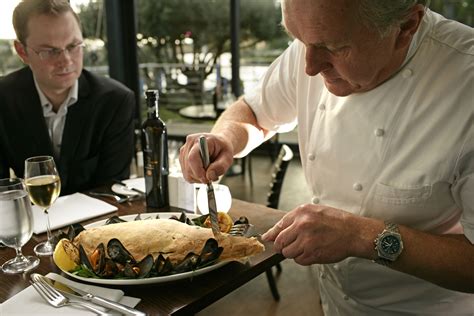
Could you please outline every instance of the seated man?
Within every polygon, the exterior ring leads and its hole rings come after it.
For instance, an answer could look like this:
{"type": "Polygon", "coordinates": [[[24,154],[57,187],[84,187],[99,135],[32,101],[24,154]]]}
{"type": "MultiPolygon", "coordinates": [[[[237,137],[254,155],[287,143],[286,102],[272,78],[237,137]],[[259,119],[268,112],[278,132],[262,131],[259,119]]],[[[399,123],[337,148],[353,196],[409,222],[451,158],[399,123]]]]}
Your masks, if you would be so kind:
{"type": "Polygon", "coordinates": [[[54,157],[61,177],[62,185],[61,194],[67,194],[91,188],[111,180],[128,178],[134,149],[133,142],[135,98],[133,92],[118,82],[108,78],[98,76],[83,69],[83,40],[79,18],[72,9],[67,1],[24,0],[14,9],[13,22],[17,38],[14,44],[17,54],[27,66],[0,79],[0,178],[8,177],[10,167],[18,177],[23,177],[25,159],[32,156],[43,155],[50,155],[54,157]]]}

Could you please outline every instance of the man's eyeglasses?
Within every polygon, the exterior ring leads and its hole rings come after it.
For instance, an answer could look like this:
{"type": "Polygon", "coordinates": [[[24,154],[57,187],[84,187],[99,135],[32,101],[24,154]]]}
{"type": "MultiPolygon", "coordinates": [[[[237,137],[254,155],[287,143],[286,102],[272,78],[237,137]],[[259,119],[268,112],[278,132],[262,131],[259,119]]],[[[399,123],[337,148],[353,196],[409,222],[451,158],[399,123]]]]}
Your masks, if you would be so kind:
{"type": "Polygon", "coordinates": [[[75,57],[79,55],[79,54],[85,46],[85,44],[83,43],[77,43],[79,44],[74,44],[70,45],[63,49],[54,48],[37,50],[33,49],[34,48],[29,47],[32,51],[38,55],[41,60],[50,61],[56,60],[61,56],[63,52],[65,53],[67,52],[70,57],[75,57]]]}

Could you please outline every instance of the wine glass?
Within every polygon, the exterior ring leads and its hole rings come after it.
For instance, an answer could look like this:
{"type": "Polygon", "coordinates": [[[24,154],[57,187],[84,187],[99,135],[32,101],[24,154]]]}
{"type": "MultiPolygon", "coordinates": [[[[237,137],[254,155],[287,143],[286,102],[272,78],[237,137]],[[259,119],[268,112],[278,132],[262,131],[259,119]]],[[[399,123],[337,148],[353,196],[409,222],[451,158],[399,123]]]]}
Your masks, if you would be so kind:
{"type": "Polygon", "coordinates": [[[52,255],[54,251],[54,246],[52,243],[52,236],[50,227],[50,223],[48,211],[51,206],[56,200],[60,193],[60,189],[61,185],[60,180],[53,157],[49,156],[38,156],[34,157],[31,157],[25,160],[25,182],[31,201],[44,210],[46,217],[47,240],[35,246],[34,250],[37,255],[42,256],[52,255]]]}
{"type": "Polygon", "coordinates": [[[35,268],[40,262],[39,258],[32,256],[24,256],[20,248],[29,241],[33,233],[33,217],[31,208],[31,204],[22,179],[14,178],[8,178],[4,179],[0,179],[0,216],[2,219],[0,222],[0,240],[3,244],[16,250],[16,257],[6,262],[1,266],[4,273],[21,273],[35,268]]]}

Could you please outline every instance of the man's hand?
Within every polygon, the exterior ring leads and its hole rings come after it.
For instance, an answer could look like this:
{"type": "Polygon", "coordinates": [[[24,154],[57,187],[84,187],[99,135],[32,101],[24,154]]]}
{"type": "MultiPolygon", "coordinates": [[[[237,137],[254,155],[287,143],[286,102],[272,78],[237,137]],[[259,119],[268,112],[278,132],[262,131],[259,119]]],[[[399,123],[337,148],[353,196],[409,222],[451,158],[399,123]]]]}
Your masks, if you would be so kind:
{"type": "Polygon", "coordinates": [[[191,183],[207,183],[210,181],[216,181],[221,174],[222,176],[232,164],[233,160],[233,151],[232,144],[224,139],[223,137],[213,134],[205,133],[196,133],[187,136],[185,144],[180,149],[180,154],[179,159],[183,175],[185,180],[191,183]],[[205,171],[200,154],[199,145],[199,137],[203,135],[206,137],[209,151],[210,163],[209,167],[205,171]]]}
{"type": "Polygon", "coordinates": [[[369,228],[368,235],[364,233],[363,226],[373,224],[378,225],[377,221],[357,216],[347,212],[327,206],[309,204],[300,206],[288,213],[272,228],[261,237],[266,241],[274,241],[275,250],[288,258],[293,258],[298,264],[307,265],[318,263],[331,263],[338,262],[350,256],[370,257],[373,250],[373,230],[369,228]]]}

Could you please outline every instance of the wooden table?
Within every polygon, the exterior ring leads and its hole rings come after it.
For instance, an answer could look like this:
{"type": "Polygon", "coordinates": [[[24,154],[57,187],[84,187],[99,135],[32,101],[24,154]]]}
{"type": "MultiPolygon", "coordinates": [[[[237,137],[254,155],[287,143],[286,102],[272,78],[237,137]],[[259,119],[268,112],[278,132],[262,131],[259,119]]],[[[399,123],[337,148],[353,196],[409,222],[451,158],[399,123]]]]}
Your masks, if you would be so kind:
{"type": "MultiPolygon", "coordinates": [[[[126,295],[141,298],[141,302],[135,307],[139,310],[151,315],[188,315],[196,313],[248,282],[271,267],[284,259],[281,255],[274,253],[271,244],[265,244],[266,250],[262,253],[251,258],[247,263],[231,262],[213,271],[188,279],[171,282],[148,285],[140,285],[115,287],[123,290],[126,295]]],[[[229,214],[235,219],[241,216],[246,216],[255,227],[257,233],[262,233],[274,225],[285,213],[281,211],[268,208],[263,206],[234,199],[229,214]]],[[[10,275],[0,272],[0,304],[28,286],[29,273],[17,275],[10,275]]],[[[85,224],[115,215],[124,215],[147,212],[144,201],[136,201],[122,204],[115,204],[119,209],[115,214],[111,213],[106,216],[95,218],[82,224],[85,224]]],[[[41,257],[40,265],[32,271],[45,275],[50,272],[62,274],[53,262],[52,257],[41,257]]],[[[23,254],[33,254],[33,247],[41,240],[45,240],[45,234],[38,236],[34,235],[32,239],[23,247],[23,254]]],[[[12,248],[0,248],[0,264],[14,257],[15,253],[12,248]]],[[[149,209],[150,213],[158,211],[149,209]]]]}

